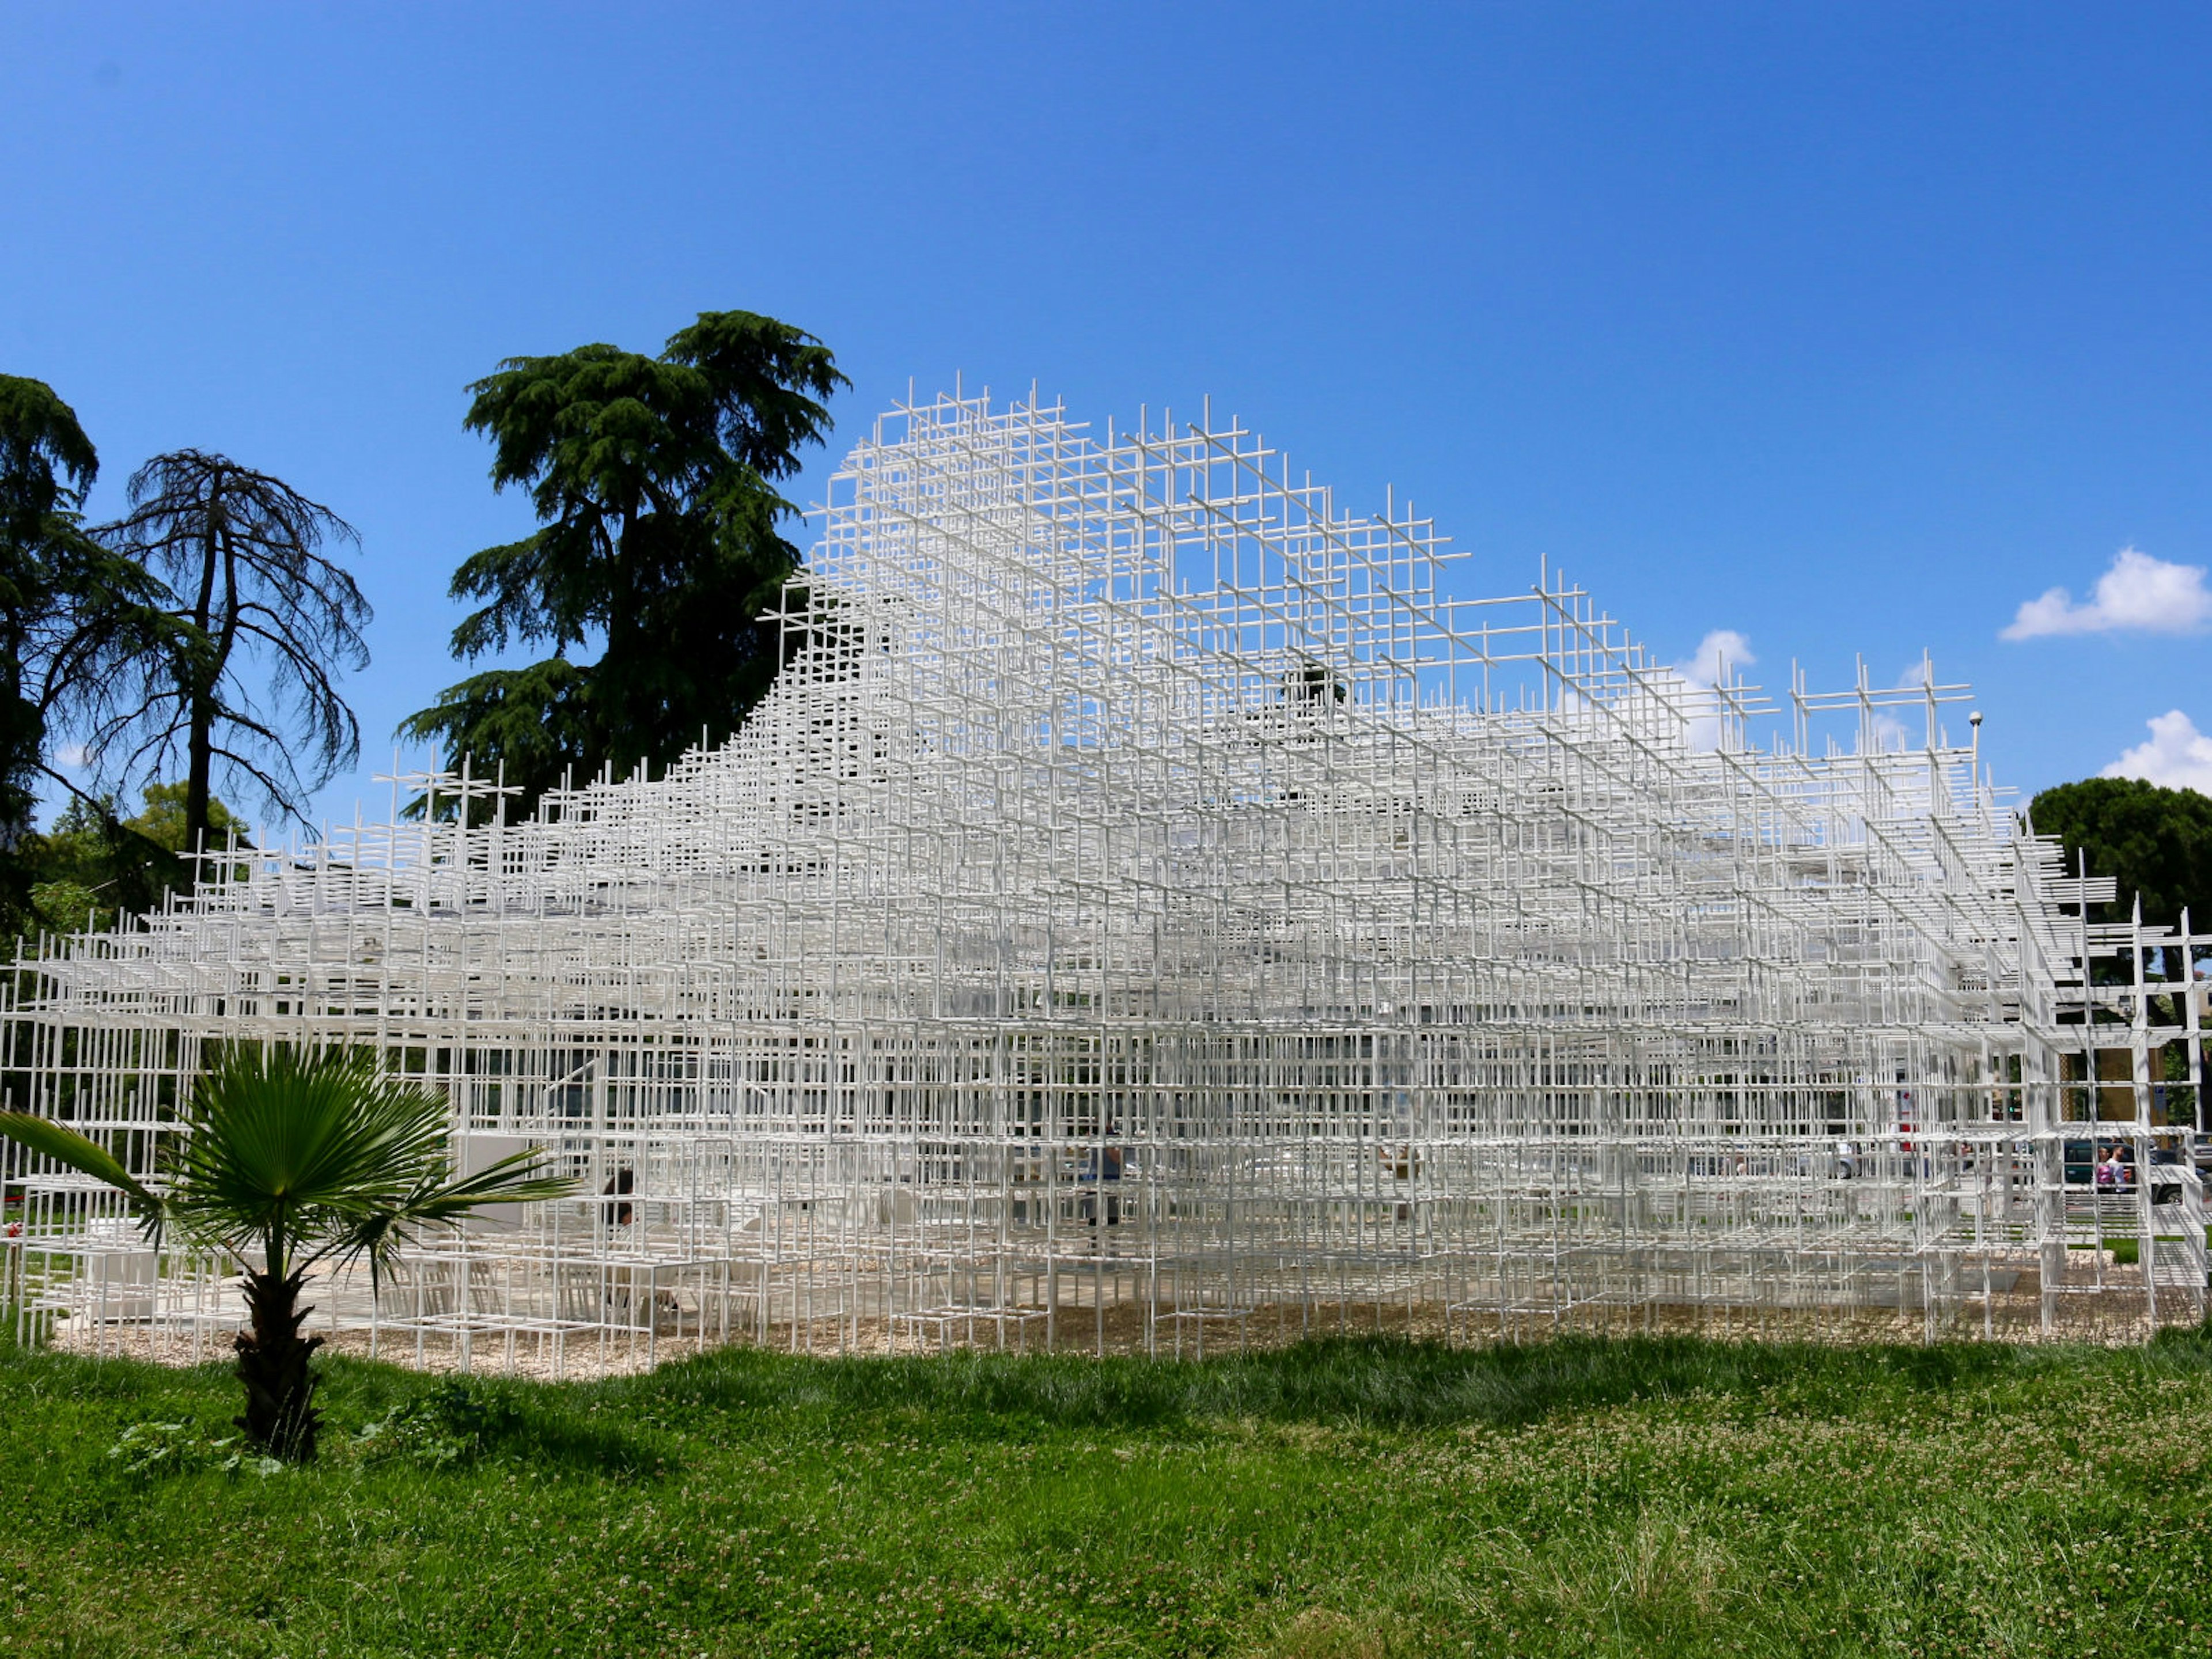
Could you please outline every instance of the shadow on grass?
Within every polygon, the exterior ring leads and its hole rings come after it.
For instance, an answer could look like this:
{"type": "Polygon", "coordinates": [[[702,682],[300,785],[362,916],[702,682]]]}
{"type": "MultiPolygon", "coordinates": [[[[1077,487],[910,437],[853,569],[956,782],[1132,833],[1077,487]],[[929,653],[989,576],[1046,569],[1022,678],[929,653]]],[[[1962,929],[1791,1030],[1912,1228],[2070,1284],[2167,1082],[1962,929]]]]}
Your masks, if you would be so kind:
{"type": "MultiPolygon", "coordinates": [[[[606,1407],[591,1390],[484,1377],[437,1377],[343,1356],[325,1358],[316,1401],[325,1414],[324,1464],[373,1462],[394,1452],[419,1468],[500,1461],[552,1474],[630,1479],[659,1474],[673,1458],[666,1438],[606,1407]],[[382,1446],[362,1432],[374,1424],[386,1431],[382,1446]]],[[[190,1368],[167,1367],[125,1358],[101,1358],[28,1347],[0,1339],[0,1397],[70,1408],[90,1468],[105,1469],[108,1440],[136,1424],[191,1421],[221,1438],[244,1402],[229,1361],[216,1360],[190,1368]]]]}
{"type": "MultiPolygon", "coordinates": [[[[1996,1407],[2045,1379],[2183,1374],[2212,1369],[2212,1328],[2167,1332],[2150,1346],[2113,1350],[1967,1342],[1880,1346],[1653,1338],[1563,1338],[1464,1349],[1383,1337],[1334,1339],[1202,1361],[955,1352],[939,1356],[814,1359],[732,1347],[639,1376],[565,1385],[487,1377],[434,1378],[349,1357],[329,1359],[321,1400],[332,1428],[350,1436],[377,1422],[398,1422],[428,1447],[459,1447],[447,1461],[497,1460],[554,1473],[649,1479],[675,1464],[684,1437],[721,1417],[742,1423],[769,1413],[824,1418],[930,1415],[954,1433],[1001,1432],[1008,1426],[1158,1428],[1243,1420],[1395,1429],[1478,1425],[1510,1428],[1575,1412],[1697,1398],[1725,1410],[1782,1410],[1813,1416],[1856,1416],[1935,1392],[1969,1389],[1996,1407]]],[[[131,1417],[191,1407],[232,1408],[235,1384],[224,1364],[185,1371],[23,1350],[0,1340],[0,1389],[59,1393],[131,1417]]]]}
{"type": "Polygon", "coordinates": [[[641,1410],[787,1409],[836,1413],[928,1412],[1058,1425],[1158,1426],[1231,1418],[1396,1428],[1479,1424],[1509,1428],[1564,1413],[1693,1396],[1819,1415],[1851,1415],[1880,1401],[1966,1388],[2000,1393],[2053,1372],[2135,1367],[2170,1373],[2212,1364],[2212,1334],[2174,1332],[2150,1347],[2114,1351],[1966,1343],[1882,1346],[1711,1340],[1690,1337],[1613,1339],[1566,1336],[1540,1342],[1462,1349],[1380,1337],[1322,1340],[1271,1352],[1192,1361],[957,1353],[930,1357],[811,1360],[736,1349],[707,1356],[647,1376],[592,1385],[603,1396],[641,1410]]]}
{"type": "Polygon", "coordinates": [[[369,1455],[392,1455],[422,1467],[495,1462],[529,1467],[544,1473],[631,1479],[664,1473],[671,1450],[659,1436],[605,1409],[592,1391],[482,1376],[428,1377],[375,1362],[338,1358],[330,1362],[319,1399],[328,1415],[356,1434],[369,1455]]]}

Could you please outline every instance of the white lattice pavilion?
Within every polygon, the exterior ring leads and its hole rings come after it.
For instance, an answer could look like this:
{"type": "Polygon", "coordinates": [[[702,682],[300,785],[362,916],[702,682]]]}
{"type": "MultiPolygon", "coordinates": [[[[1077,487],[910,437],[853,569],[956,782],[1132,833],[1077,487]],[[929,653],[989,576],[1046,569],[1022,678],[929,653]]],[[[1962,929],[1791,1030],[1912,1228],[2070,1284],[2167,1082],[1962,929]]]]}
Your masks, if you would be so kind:
{"type": "MultiPolygon", "coordinates": [[[[495,782],[460,775],[395,778],[392,817],[276,854],[139,924],[50,950],[7,1015],[11,1100],[112,1132],[144,1167],[206,1045],[238,1038],[362,1046],[449,1089],[465,1160],[544,1146],[590,1190],[418,1251],[376,1306],[363,1283],[331,1288],[323,1316],[404,1351],[554,1356],[744,1335],[817,1347],[957,1341],[1182,1347],[1350,1327],[1479,1334],[1708,1319],[1986,1331],[2203,1316],[2204,1226],[2194,1170],[2157,1162],[2174,1139],[2162,1054],[2179,1043],[2196,1079],[2199,993],[2141,977],[2190,954],[2182,936],[2084,922],[2092,891],[2025,830],[1948,726],[1963,687],[1763,694],[1732,677],[1708,686],[1659,663],[1563,579],[1489,599],[1407,506],[1355,517],[1235,423],[1090,434],[1054,408],[948,398],[886,416],[834,479],[822,539],[786,611],[793,660],[744,730],[653,781],[600,779],[517,819],[495,782]],[[2080,1150],[2118,1140],[2146,1178],[2100,1199],[2080,1150]],[[396,809],[424,792],[470,810],[424,822],[396,809]]],[[[96,1194],[33,1164],[12,1261],[28,1316],[67,1308],[77,1331],[152,1327],[197,1340],[237,1320],[213,1264],[153,1255],[96,1194]]]]}

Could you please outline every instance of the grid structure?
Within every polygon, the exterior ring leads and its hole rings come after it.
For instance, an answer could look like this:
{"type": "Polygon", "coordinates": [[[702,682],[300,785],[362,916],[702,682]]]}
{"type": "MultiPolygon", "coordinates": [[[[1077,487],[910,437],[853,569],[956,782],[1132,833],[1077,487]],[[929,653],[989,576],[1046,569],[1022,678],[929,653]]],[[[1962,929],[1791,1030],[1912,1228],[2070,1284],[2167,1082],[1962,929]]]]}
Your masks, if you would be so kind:
{"type": "MultiPolygon", "coordinates": [[[[2209,939],[2085,921],[2098,884],[2068,876],[1943,725],[1965,689],[1937,683],[1769,697],[1731,674],[1707,685],[1659,662],[1563,578],[1492,599],[1454,598],[1441,538],[1406,502],[1358,517],[1233,421],[1091,434],[1053,406],[952,397],[886,415],[833,480],[822,542],[783,610],[789,666],[740,733],[648,781],[601,776],[516,819],[499,784],[463,773],[393,777],[393,814],[284,851],[230,849],[189,899],[114,933],[55,942],[20,973],[3,1031],[10,1100],[104,1133],[147,1169],[208,1043],[241,1039],[362,1047],[448,1091],[463,1163],[547,1147],[586,1195],[507,1213],[411,1252],[379,1301],[353,1280],[325,1286],[320,1318],[397,1352],[561,1367],[741,1336],[811,1348],[958,1343],[1188,1350],[1346,1327],[1481,1337],[1571,1325],[2045,1331],[2203,1317],[2203,1206],[2190,1159],[2203,997],[2190,970],[2209,939]],[[2088,1167],[2113,1144],[2134,1158],[2129,1181],[2100,1188],[2088,1167]]],[[[198,1343],[237,1321],[220,1265],[152,1251],[97,1193],[28,1160],[9,1265],[25,1319],[66,1310],[81,1340],[151,1328],[198,1343]]]]}

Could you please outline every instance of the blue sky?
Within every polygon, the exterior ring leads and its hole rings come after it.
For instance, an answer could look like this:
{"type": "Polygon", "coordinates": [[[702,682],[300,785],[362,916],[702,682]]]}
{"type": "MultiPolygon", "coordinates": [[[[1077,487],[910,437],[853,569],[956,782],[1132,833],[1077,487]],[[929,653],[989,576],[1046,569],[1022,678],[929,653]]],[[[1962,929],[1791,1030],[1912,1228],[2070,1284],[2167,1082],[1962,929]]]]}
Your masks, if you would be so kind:
{"type": "Polygon", "coordinates": [[[0,7],[0,371],[46,379],[76,406],[103,454],[100,511],[146,455],[191,444],[280,474],[360,526],[375,663],[349,686],[366,732],[362,769],[324,792],[325,813],[379,809],[394,723],[453,678],[445,583],[460,557],[527,528],[526,504],[489,489],[486,448],[461,428],[465,384],[505,357],[602,340],[650,349],[702,308],[759,309],[813,330],[855,381],[836,410],[848,435],[907,387],[1042,386],[1094,421],[1212,395],[1363,506],[1407,489],[1464,550],[1467,592],[1522,589],[1548,556],[1674,660],[1733,630],[1773,686],[1797,658],[1817,684],[1848,685],[1856,653],[1887,684],[1931,650],[1941,678],[1973,680],[1999,780],[2029,789],[2094,773],[2142,744],[2154,775],[2212,784],[2212,696],[2203,693],[2212,512],[2212,13],[2201,9],[1899,5],[1175,6],[0,7]]]}

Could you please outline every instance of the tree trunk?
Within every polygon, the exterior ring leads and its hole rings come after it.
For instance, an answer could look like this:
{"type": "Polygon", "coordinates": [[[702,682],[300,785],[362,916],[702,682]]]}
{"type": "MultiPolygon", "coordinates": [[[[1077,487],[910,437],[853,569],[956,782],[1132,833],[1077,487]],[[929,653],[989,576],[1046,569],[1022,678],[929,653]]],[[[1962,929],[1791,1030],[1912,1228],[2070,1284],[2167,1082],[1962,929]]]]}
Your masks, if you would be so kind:
{"type": "MultiPolygon", "coordinates": [[[[196,885],[204,871],[198,859],[206,853],[212,763],[213,681],[220,676],[220,665],[187,657],[191,680],[187,688],[186,787],[185,803],[185,886],[196,885]]],[[[210,489],[203,545],[201,580],[192,616],[199,642],[211,644],[216,580],[221,551],[222,489],[219,477],[210,489]]]]}
{"type": "Polygon", "coordinates": [[[313,1460],[320,1414],[311,1403],[316,1381],[310,1364],[312,1353],[324,1343],[320,1336],[301,1339],[298,1328],[311,1308],[298,1305],[304,1274],[296,1272],[285,1278],[263,1272],[246,1275],[245,1295],[253,1328],[235,1337],[236,1374],[246,1392],[246,1412],[233,1421],[270,1455],[297,1463],[313,1460]]]}

